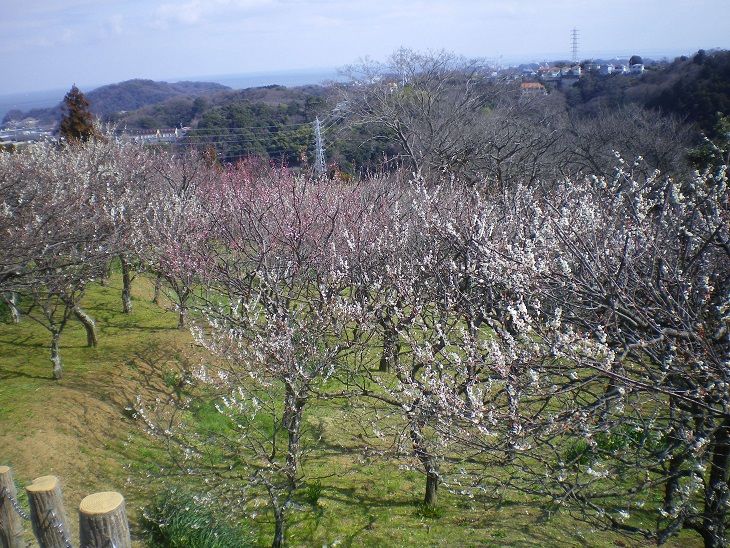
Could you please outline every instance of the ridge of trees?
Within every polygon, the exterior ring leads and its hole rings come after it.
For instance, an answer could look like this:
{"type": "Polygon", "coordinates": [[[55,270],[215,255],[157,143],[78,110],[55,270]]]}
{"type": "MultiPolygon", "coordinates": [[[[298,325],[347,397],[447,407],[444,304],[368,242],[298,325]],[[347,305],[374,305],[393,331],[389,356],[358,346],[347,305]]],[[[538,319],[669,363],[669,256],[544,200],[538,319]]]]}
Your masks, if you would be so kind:
{"type": "MultiPolygon", "coordinates": [[[[90,110],[94,115],[104,118],[120,111],[129,111],[138,109],[151,104],[157,104],[176,97],[195,97],[225,90],[230,88],[221,84],[205,82],[190,82],[186,81],[173,83],[141,79],[134,79],[99,87],[85,94],[90,104],[90,110]]],[[[8,112],[2,120],[3,125],[12,120],[22,120],[28,118],[37,118],[42,125],[50,125],[60,120],[62,104],[50,108],[34,109],[24,112],[15,110],[8,112]]]]}
{"type": "Polygon", "coordinates": [[[652,109],[659,109],[665,114],[671,114],[695,126],[709,136],[716,137],[717,113],[730,113],[730,51],[720,50],[706,51],[700,50],[691,57],[679,57],[664,67],[649,70],[639,77],[629,77],[617,74],[605,76],[589,73],[584,75],[576,85],[566,91],[569,106],[584,112],[594,112],[601,108],[613,108],[633,104],[652,109]]]}
{"type": "Polygon", "coordinates": [[[280,86],[265,86],[240,90],[228,90],[218,91],[196,97],[188,96],[175,97],[155,105],[149,105],[131,112],[110,114],[105,120],[121,124],[130,129],[139,129],[188,126],[197,121],[211,109],[220,108],[226,109],[237,103],[261,105],[265,107],[276,107],[302,104],[315,100],[323,95],[325,90],[320,86],[306,86],[291,88],[280,86]]]}

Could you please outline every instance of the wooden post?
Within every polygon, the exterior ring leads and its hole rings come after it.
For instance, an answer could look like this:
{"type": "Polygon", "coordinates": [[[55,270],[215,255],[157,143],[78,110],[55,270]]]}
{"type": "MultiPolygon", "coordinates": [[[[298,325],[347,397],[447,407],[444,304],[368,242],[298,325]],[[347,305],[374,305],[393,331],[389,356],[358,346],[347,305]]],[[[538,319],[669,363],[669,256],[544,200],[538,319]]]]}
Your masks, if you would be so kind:
{"type": "Polygon", "coordinates": [[[57,477],[48,475],[36,478],[30,486],[26,487],[28,496],[33,530],[41,548],[70,548],[70,535],[59,481],[57,477]]]}
{"type": "Polygon", "coordinates": [[[110,546],[117,548],[131,548],[131,539],[123,495],[116,492],[101,492],[87,496],[81,501],[79,509],[80,548],[106,548],[110,546]]]}
{"type": "Polygon", "coordinates": [[[17,493],[12,476],[11,469],[7,466],[0,466],[0,547],[5,548],[24,548],[22,519],[11,502],[11,498],[17,502],[17,493]]]}

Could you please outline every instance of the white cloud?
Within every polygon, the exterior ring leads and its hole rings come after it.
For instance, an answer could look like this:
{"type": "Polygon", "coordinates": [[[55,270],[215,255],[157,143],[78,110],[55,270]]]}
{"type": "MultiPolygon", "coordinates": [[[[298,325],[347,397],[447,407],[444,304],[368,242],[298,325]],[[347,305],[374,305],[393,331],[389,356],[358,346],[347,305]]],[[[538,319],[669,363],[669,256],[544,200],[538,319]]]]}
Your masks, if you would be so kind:
{"type": "Polygon", "coordinates": [[[182,3],[163,3],[156,8],[155,16],[151,23],[154,28],[165,29],[179,25],[196,25],[223,17],[229,17],[237,12],[244,12],[251,11],[276,4],[273,0],[190,0],[182,3]]]}
{"type": "Polygon", "coordinates": [[[124,18],[119,14],[115,14],[109,17],[108,17],[103,26],[103,30],[108,34],[119,36],[124,32],[124,18]]]}

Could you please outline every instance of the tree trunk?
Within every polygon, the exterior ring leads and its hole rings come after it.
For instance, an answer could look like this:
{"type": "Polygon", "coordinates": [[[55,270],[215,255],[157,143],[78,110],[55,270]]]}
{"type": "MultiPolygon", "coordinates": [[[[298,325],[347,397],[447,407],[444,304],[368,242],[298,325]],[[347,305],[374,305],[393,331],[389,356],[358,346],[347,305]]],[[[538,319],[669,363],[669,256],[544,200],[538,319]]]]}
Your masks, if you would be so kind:
{"type": "Polygon", "coordinates": [[[680,484],[680,475],[681,465],[685,459],[680,455],[675,455],[671,457],[669,463],[668,478],[665,484],[664,503],[664,510],[668,513],[672,514],[674,510],[675,498],[679,490],[680,484]]]}
{"type": "Polygon", "coordinates": [[[713,453],[709,480],[705,489],[705,505],[703,514],[701,535],[703,536],[705,548],[718,548],[727,546],[726,531],[726,525],[727,507],[730,496],[728,492],[728,472],[730,461],[730,419],[725,419],[716,432],[713,447],[713,453]]]}
{"type": "Polygon", "coordinates": [[[12,322],[16,324],[20,323],[21,316],[20,311],[17,305],[17,293],[13,292],[2,293],[2,298],[3,302],[5,302],[9,309],[11,314],[12,322]]]}
{"type": "Polygon", "coordinates": [[[437,473],[432,471],[427,473],[426,480],[426,488],[424,500],[424,504],[428,506],[435,506],[437,502],[437,494],[439,479],[437,473]]]}
{"type": "Polygon", "coordinates": [[[287,386],[286,390],[284,416],[282,421],[288,435],[288,441],[286,463],[287,461],[286,471],[289,494],[293,493],[297,486],[297,473],[299,466],[301,447],[301,429],[303,410],[306,400],[296,396],[291,388],[287,386]]]}
{"type": "Polygon", "coordinates": [[[400,350],[398,343],[397,345],[398,334],[393,326],[383,321],[383,350],[380,361],[379,367],[379,371],[384,372],[390,372],[398,363],[398,357],[400,350]]]}
{"type": "Polygon", "coordinates": [[[519,411],[519,403],[520,399],[518,389],[514,388],[514,385],[508,384],[506,392],[510,414],[511,423],[510,432],[507,445],[507,459],[510,464],[514,460],[517,450],[517,441],[521,433],[521,427],[519,411]]]}
{"type": "Polygon", "coordinates": [[[79,306],[77,305],[72,309],[75,316],[85,328],[87,339],[87,346],[92,347],[97,347],[97,338],[94,319],[79,306]]]}
{"type": "Polygon", "coordinates": [[[181,304],[179,308],[178,329],[184,329],[186,325],[187,309],[187,307],[181,304]]]}
{"type": "Polygon", "coordinates": [[[428,506],[435,506],[437,502],[437,494],[439,479],[438,468],[434,456],[426,449],[426,442],[423,436],[420,424],[412,423],[410,433],[415,455],[421,463],[426,474],[426,489],[424,497],[424,504],[428,506]]]}
{"type": "Polygon", "coordinates": [[[159,299],[161,290],[162,280],[162,276],[158,273],[155,278],[154,291],[152,302],[154,304],[159,304],[159,299]]]}
{"type": "Polygon", "coordinates": [[[122,276],[123,286],[122,293],[123,313],[128,314],[132,313],[131,286],[130,266],[124,255],[120,255],[121,266],[122,270],[122,276]]]}
{"type": "Polygon", "coordinates": [[[108,261],[105,267],[102,275],[100,281],[100,285],[105,287],[108,283],[109,279],[111,275],[111,261],[108,261]]]}
{"type": "Polygon", "coordinates": [[[284,544],[285,527],[285,523],[284,510],[280,508],[276,508],[274,512],[275,514],[275,529],[274,538],[272,544],[272,548],[281,548],[284,544]]]}
{"type": "Polygon", "coordinates": [[[62,367],[62,363],[60,353],[60,330],[52,330],[51,353],[51,360],[53,367],[53,378],[56,380],[60,380],[63,374],[62,367]]]}

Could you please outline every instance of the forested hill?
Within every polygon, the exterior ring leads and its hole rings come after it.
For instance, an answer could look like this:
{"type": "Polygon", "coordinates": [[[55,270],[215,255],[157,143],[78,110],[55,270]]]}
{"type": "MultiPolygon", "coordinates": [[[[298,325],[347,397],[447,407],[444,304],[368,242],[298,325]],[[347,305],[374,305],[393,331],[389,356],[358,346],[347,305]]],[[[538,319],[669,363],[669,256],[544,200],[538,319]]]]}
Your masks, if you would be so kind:
{"type": "Polygon", "coordinates": [[[628,77],[618,74],[606,76],[586,74],[577,85],[567,91],[568,102],[570,106],[586,112],[596,112],[603,109],[635,104],[652,109],[659,109],[665,114],[672,114],[689,123],[713,137],[718,119],[717,113],[730,114],[730,51],[721,50],[708,52],[701,50],[691,57],[678,57],[672,63],[647,70],[640,78],[628,77]]]}
{"type": "MultiPolygon", "coordinates": [[[[207,82],[190,82],[186,81],[173,83],[139,79],[134,79],[114,84],[102,86],[85,94],[90,103],[92,112],[103,119],[121,111],[132,111],[147,106],[161,103],[174,98],[192,98],[231,89],[220,84],[207,82]]],[[[36,109],[25,112],[15,110],[8,112],[4,118],[3,123],[13,120],[22,120],[28,118],[38,119],[41,125],[53,125],[60,119],[61,107],[61,98],[59,98],[59,105],[50,108],[36,109]]]]}
{"type": "Polygon", "coordinates": [[[194,82],[186,81],[174,83],[160,82],[149,80],[131,80],[120,83],[104,86],[93,91],[88,94],[92,109],[97,115],[104,117],[116,112],[135,110],[153,104],[157,104],[174,97],[196,97],[224,90],[231,89],[220,84],[208,82],[194,82]]]}
{"type": "Polygon", "coordinates": [[[213,127],[211,126],[234,127],[299,123],[313,119],[314,107],[322,104],[326,89],[315,85],[288,88],[280,85],[271,85],[261,87],[221,91],[203,96],[177,96],[155,104],[146,106],[135,111],[119,112],[107,116],[106,120],[118,123],[129,129],[144,129],[187,126],[213,127]]]}

